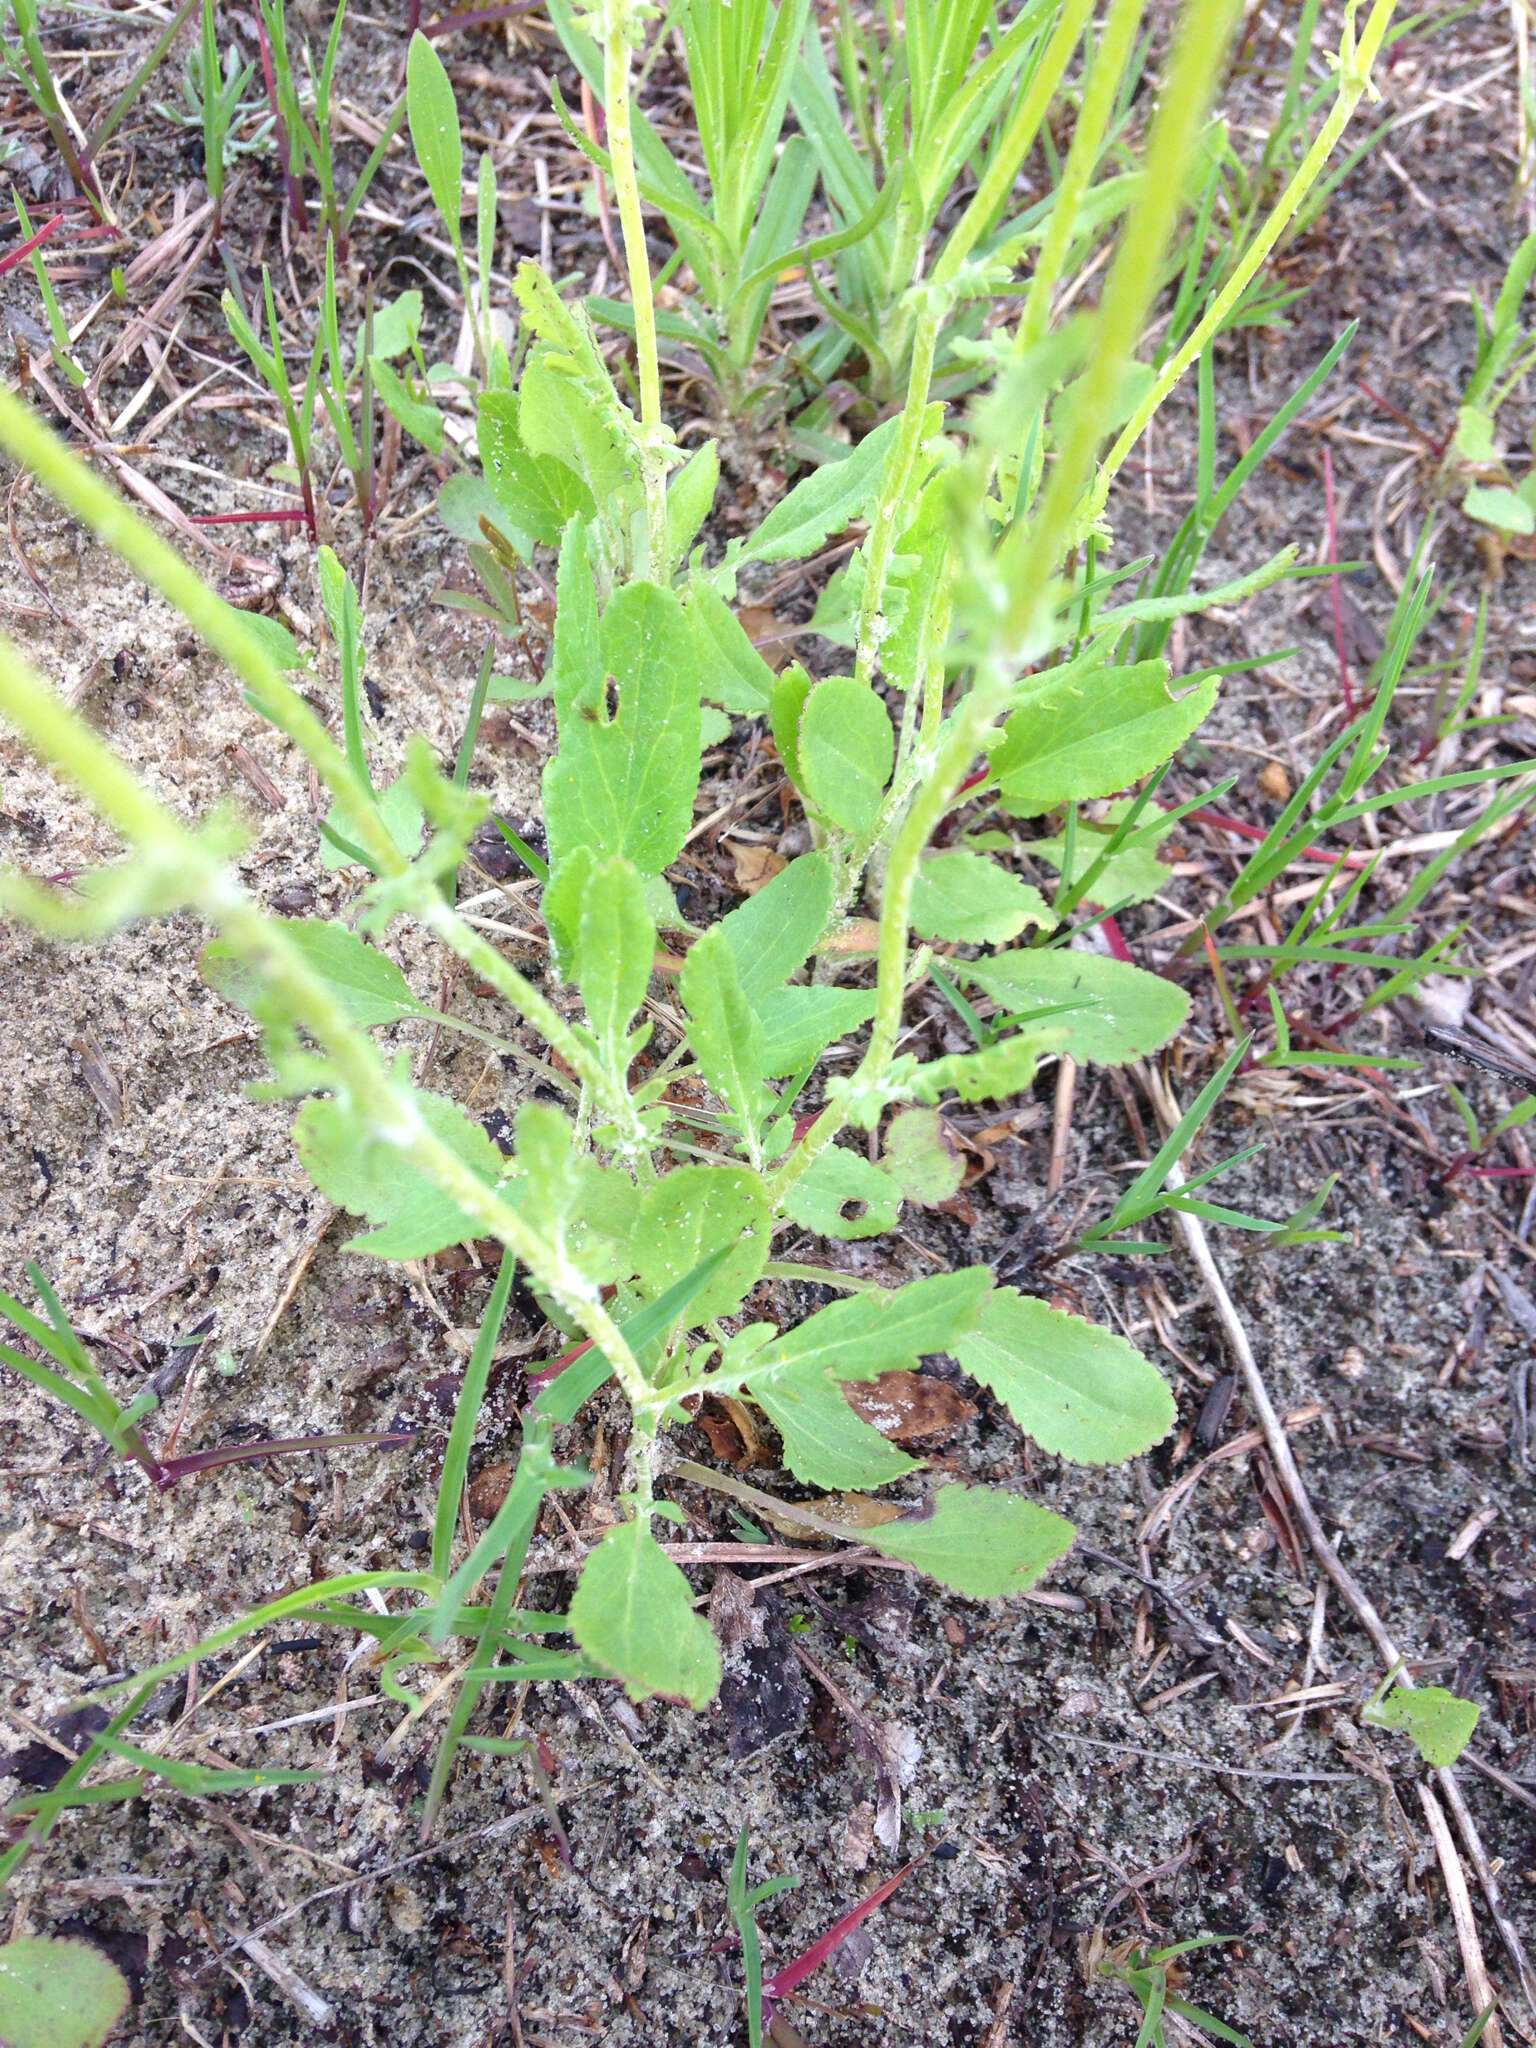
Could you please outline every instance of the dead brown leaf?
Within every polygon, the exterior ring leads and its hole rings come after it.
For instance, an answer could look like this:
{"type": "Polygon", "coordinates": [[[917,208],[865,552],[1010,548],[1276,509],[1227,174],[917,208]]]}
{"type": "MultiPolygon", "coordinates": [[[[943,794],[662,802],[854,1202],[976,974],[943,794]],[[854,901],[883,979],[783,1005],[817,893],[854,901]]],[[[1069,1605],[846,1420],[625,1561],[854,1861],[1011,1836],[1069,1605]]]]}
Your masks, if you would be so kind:
{"type": "Polygon", "coordinates": [[[869,1383],[846,1383],[843,1391],[857,1414],[889,1439],[902,1443],[928,1439],[948,1440],[976,1415],[975,1405],[950,1384],[933,1375],[905,1370],[888,1371],[869,1383]]]}
{"type": "Polygon", "coordinates": [[[734,870],[736,887],[748,896],[754,894],[784,870],[788,864],[784,856],[766,844],[731,842],[729,848],[734,870]]]}

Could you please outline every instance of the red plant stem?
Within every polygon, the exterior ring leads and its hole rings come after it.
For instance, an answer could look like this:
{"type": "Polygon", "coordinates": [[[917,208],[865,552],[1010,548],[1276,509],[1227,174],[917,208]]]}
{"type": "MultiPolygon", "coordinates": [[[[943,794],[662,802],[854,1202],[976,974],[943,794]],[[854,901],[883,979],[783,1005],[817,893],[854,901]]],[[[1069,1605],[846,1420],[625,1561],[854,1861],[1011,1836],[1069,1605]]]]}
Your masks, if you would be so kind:
{"type": "MultiPolygon", "coordinates": [[[[1338,660],[1346,719],[1353,720],[1356,708],[1344,638],[1341,579],[1335,570],[1330,576],[1330,587],[1336,655],[1338,660]]],[[[1327,543],[1330,562],[1338,561],[1338,541],[1334,479],[1331,449],[1325,440],[1322,445],[1327,543]]]]}
{"type": "Polygon", "coordinates": [[[1133,956],[1114,916],[1106,914],[1099,921],[1112,957],[1125,964],[1133,964],[1133,956]]]}
{"type": "Polygon", "coordinates": [[[528,1384],[542,1387],[591,1349],[595,1340],[587,1340],[549,1363],[536,1372],[532,1372],[527,1375],[528,1384]]]}
{"type": "Polygon", "coordinates": [[[0,276],[5,274],[29,256],[56,231],[66,217],[61,213],[53,216],[25,242],[0,260],[0,276]]]}
{"type": "MultiPolygon", "coordinates": [[[[1264,828],[1203,808],[1185,813],[1186,820],[1216,828],[1253,841],[1262,841],[1269,835],[1264,828]]],[[[1343,866],[1356,869],[1363,868],[1368,864],[1367,857],[1359,854],[1333,854],[1316,847],[1307,847],[1293,858],[1338,865],[1342,859],[1343,866]]]]}
{"type": "Polygon", "coordinates": [[[861,1900],[808,1949],[765,1982],[762,1988],[765,2008],[790,1992],[826,1960],[870,1914],[886,1901],[925,1858],[918,1858],[909,1862],[881,1886],[861,1900]]]}
{"type": "Polygon", "coordinates": [[[232,1463],[251,1462],[314,1450],[352,1446],[401,1447],[414,1441],[416,1431],[342,1434],[283,1440],[267,1440],[224,1446],[165,1460],[159,1465],[163,1477],[156,1482],[164,1491],[181,1478],[232,1463]]]}

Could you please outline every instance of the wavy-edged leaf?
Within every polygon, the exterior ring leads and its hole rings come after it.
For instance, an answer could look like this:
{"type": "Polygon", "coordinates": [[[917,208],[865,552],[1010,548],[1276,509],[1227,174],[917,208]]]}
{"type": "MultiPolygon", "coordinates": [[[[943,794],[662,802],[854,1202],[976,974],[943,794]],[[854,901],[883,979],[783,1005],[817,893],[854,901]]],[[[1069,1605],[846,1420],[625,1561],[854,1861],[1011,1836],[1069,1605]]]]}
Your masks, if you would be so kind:
{"type": "Polygon", "coordinates": [[[750,561],[802,560],[815,552],[830,535],[840,531],[867,511],[878,489],[889,449],[900,425],[899,416],[880,424],[840,462],[824,464],[792,488],[745,542],[730,544],[724,566],[728,570],[750,561]]]}
{"type": "Polygon", "coordinates": [[[894,1228],[899,1218],[901,1189],[889,1174],[857,1152],[833,1144],[823,1151],[791,1188],[784,1201],[785,1211],[795,1222],[818,1235],[843,1240],[873,1237],[894,1228]]]}
{"type": "Polygon", "coordinates": [[[733,1110],[745,1128],[754,1129],[773,1104],[771,1093],[763,1084],[766,1067],[764,1026],[742,992],[735,955],[719,924],[692,946],[679,981],[679,992],[690,1019],[690,1040],[699,1065],[714,1092],[733,1110]]]}
{"type": "MultiPolygon", "coordinates": [[[[303,1104],[295,1120],[294,1139],[305,1169],[322,1193],[337,1206],[363,1216],[379,1227],[346,1246],[384,1258],[419,1258],[481,1233],[482,1226],[414,1166],[403,1151],[377,1138],[361,1111],[335,1098],[315,1098],[303,1104]]],[[[484,1131],[452,1099],[414,1089],[411,1098],[426,1125],[488,1189],[497,1186],[506,1170],[502,1155],[484,1131]]],[[[514,1190],[502,1190],[507,1199],[517,1200],[514,1190]]]]}
{"type": "Polygon", "coordinates": [[[707,701],[743,716],[756,717],[767,715],[775,674],[732,610],[708,580],[694,581],[687,594],[686,607],[695,624],[703,670],[702,694],[707,701]]]}
{"type": "Polygon", "coordinates": [[[916,1463],[855,1413],[836,1381],[815,1372],[778,1374],[752,1389],[751,1399],[764,1409],[781,1434],[785,1466],[803,1483],[829,1489],[862,1489],[878,1487],[916,1469],[916,1463]]]}
{"type": "Polygon", "coordinates": [[[1167,1435],[1177,1417],[1173,1396],[1161,1374],[1141,1352],[1118,1335],[1009,1288],[998,1288],[984,1303],[978,1327],[957,1341],[955,1355],[967,1373],[1002,1399],[1016,1422],[1045,1450],[1083,1464],[1117,1463],[1141,1454],[1167,1435]]]}
{"type": "Polygon", "coordinates": [[[1126,666],[1065,670],[1059,681],[1049,681],[1007,720],[1000,744],[991,753],[991,767],[1000,784],[999,801],[1014,816],[1036,815],[1067,801],[1107,797],[1129,787],[1173,755],[1212,710],[1220,686],[1217,678],[1206,678],[1177,698],[1169,690],[1170,669],[1166,662],[1156,658],[1126,666]]]}
{"type": "Polygon", "coordinates": [[[914,883],[910,925],[920,937],[972,944],[1002,944],[1018,936],[1029,925],[1050,929],[1057,921],[1041,893],[982,854],[958,849],[929,855],[922,859],[914,883]]]}
{"type": "Polygon", "coordinates": [[[777,990],[804,964],[824,932],[832,914],[834,887],[831,865],[824,855],[814,851],[794,859],[764,887],[720,920],[719,927],[734,957],[742,993],[756,1007],[767,993],[777,990]]]}
{"type": "Polygon", "coordinates": [[[965,1171],[960,1152],[948,1136],[938,1112],[930,1107],[899,1110],[892,1118],[883,1146],[882,1165],[896,1181],[904,1197],[923,1206],[934,1206],[951,1198],[957,1192],[965,1171]]]}
{"type": "Polygon", "coordinates": [[[641,1285],[658,1296],[691,1273],[710,1255],[729,1246],[729,1255],[687,1310],[692,1324],[733,1313],[761,1275],[772,1239],[767,1200],[761,1177],[744,1166],[689,1164],[676,1168],[646,1190],[640,1201],[632,1248],[641,1285]]]}
{"type": "Polygon", "coordinates": [[[758,1000],[756,1006],[764,1031],[764,1073],[775,1078],[797,1073],[836,1039],[860,1027],[873,1016],[876,1004],[875,992],[815,985],[795,985],[773,991],[758,1000]]]}
{"type": "Polygon", "coordinates": [[[592,572],[579,525],[573,523],[560,557],[554,685],[560,736],[559,751],[544,770],[545,818],[553,866],[570,849],[583,844],[599,855],[624,854],[645,875],[658,876],[680,849],[690,826],[700,763],[699,673],[693,631],[674,593],[650,583],[630,583],[617,594],[593,630],[596,609],[592,572]]]}
{"type": "Polygon", "coordinates": [[[130,1990],[127,1980],[100,1948],[90,1942],[46,1936],[24,1936],[0,1945],[0,2040],[9,2048],[100,2048],[129,2008],[130,1990]]]}

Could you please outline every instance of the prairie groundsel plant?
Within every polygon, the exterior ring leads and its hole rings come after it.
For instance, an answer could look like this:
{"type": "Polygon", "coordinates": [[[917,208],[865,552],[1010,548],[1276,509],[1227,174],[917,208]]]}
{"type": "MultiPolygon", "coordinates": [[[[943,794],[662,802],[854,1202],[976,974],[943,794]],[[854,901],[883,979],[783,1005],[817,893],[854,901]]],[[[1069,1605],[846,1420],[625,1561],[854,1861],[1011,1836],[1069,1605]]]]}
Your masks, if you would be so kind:
{"type": "MultiPolygon", "coordinates": [[[[523,332],[515,357],[486,335],[475,515],[499,565],[558,549],[548,690],[559,736],[542,781],[548,859],[534,864],[551,972],[530,976],[455,907],[455,878],[487,806],[418,739],[399,782],[375,788],[356,702],[367,620],[338,558],[322,556],[322,589],[349,682],[340,746],[282,668],[289,655],[225,604],[13,394],[0,393],[0,443],[204,636],[331,791],[326,856],[359,878],[346,923],[270,918],[236,881],[237,820],[175,818],[8,647],[0,655],[0,711],[121,833],[126,858],[61,895],[12,872],[0,881],[6,911],[66,938],[189,909],[214,928],[204,974],[258,1020],[304,1167],[328,1199],[365,1220],[351,1248],[372,1259],[419,1260],[467,1239],[501,1247],[497,1282],[452,1425],[428,1570],[327,1580],[232,1624],[213,1645],[283,1614],[370,1634],[390,1686],[471,1639],[427,1805],[430,1822],[458,1747],[488,1686],[609,1675],[632,1692],[705,1704],[719,1685],[720,1656],[668,1537],[669,1430],[711,1395],[753,1405],[776,1429],[793,1479],[822,1493],[900,1485],[900,1511],[859,1538],[975,1599],[1024,1590],[1073,1542],[1066,1519],[1020,1494],[948,1481],[919,1494],[918,1464],[856,1414],[842,1388],[947,1352],[1048,1452],[1093,1465],[1138,1456],[1171,1428],[1174,1403],[1158,1372],[1128,1343],[967,1267],[892,1288],[775,1258],[775,1238],[792,1229],[838,1243],[894,1230],[904,1205],[944,1202],[961,1180],[943,1106],[1015,1096],[1051,1055],[1116,1065],[1155,1051],[1181,1029],[1189,1002],[1174,982],[1070,944],[1078,905],[1109,909],[1158,888],[1155,847],[1173,821],[1144,788],[1211,710],[1220,675],[1172,679],[1156,626],[1295,572],[1289,548],[1220,591],[1191,589],[1203,535],[1151,597],[1124,590],[1103,508],[1131,419],[1145,423],[1227,314],[1216,301],[1157,371],[1138,363],[1236,12],[1233,0],[1189,0],[1167,53],[1121,235],[1095,310],[1055,323],[1049,281],[1018,319],[975,345],[983,382],[961,415],[932,394],[939,337],[976,280],[976,251],[1077,64],[1112,109],[1142,27],[1139,0],[1114,0],[1101,30],[1069,0],[1008,82],[1006,130],[926,277],[901,289],[907,375],[899,411],[840,459],[814,471],[712,562],[699,539],[719,473],[712,443],[683,460],[666,417],[629,86],[638,7],[611,0],[571,16],[600,61],[609,176],[629,270],[634,384],[614,379],[587,318],[532,264],[516,280],[523,332]],[[542,1078],[506,1156],[455,1100],[425,1088],[375,1034],[428,1011],[377,942],[411,919],[506,1004],[504,1048],[542,1078]],[[668,877],[693,827],[702,755],[738,718],[761,723],[811,842],[766,887],[703,931],[685,920],[668,877]],[[560,1435],[610,1382],[630,1429],[620,1516],[589,1551],[567,1613],[518,1610],[519,1569],[548,1494],[587,1483],[560,1435]],[[520,1273],[568,1339],[524,1411],[519,1461],[504,1503],[468,1549],[457,1542],[459,1496],[502,1317],[520,1273]],[[772,672],[734,614],[739,579],[752,565],[803,560],[858,521],[865,530],[824,603],[848,673],[772,672]],[[974,1049],[924,1061],[903,1048],[905,1004],[937,968],[981,1030],[974,1049]],[[1061,878],[1050,898],[1010,865],[1024,845],[1061,878]],[[842,1297],[802,1317],[786,1288],[809,1277],[842,1297]],[[412,1603],[384,1616],[354,1596],[381,1586],[412,1603]],[[852,1068],[825,1055],[855,1038],[852,1068]]],[[[750,211],[762,150],[720,187],[709,238],[730,303],[748,303],[795,207],[769,183],[750,211]]],[[[764,56],[760,94],[708,39],[705,8],[684,11],[717,87],[706,116],[777,140],[791,69],[776,37],[805,10],[755,10],[764,56]]],[[[1391,12],[1378,0],[1357,40],[1352,6],[1338,58],[1338,129],[1366,88],[1391,12]]],[[[1304,164],[1228,271],[1241,293],[1322,170],[1328,151],[1304,164]]],[[[1068,157],[1057,200],[1069,215],[1087,190],[1068,157]]],[[[1074,227],[1062,218],[1040,246],[1054,264],[1074,227]]],[[[209,1643],[134,1681],[141,1686],[209,1651],[209,1643]]],[[[412,112],[429,104],[419,44],[412,112]]]]}

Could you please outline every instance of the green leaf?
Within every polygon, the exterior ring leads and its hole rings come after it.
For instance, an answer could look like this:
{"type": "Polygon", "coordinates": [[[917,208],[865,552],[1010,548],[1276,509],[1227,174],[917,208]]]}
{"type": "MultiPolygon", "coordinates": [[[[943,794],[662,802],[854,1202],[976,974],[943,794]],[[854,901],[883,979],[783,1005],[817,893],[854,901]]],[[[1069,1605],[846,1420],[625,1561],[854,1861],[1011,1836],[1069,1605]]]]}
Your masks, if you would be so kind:
{"type": "Polygon", "coordinates": [[[1032,1086],[1042,1054],[1057,1049],[1063,1034],[1056,1029],[1022,1031],[973,1052],[945,1056],[917,1068],[905,1092],[920,1103],[935,1104],[947,1093],[953,1090],[962,1102],[1001,1101],[1032,1086]]]}
{"type": "Polygon", "coordinates": [[[998,1289],[984,1303],[978,1328],[956,1342],[955,1355],[968,1374],[1001,1398],[1016,1422],[1045,1450],[1083,1464],[1117,1463],[1141,1454],[1168,1434],[1177,1416],[1173,1397],[1161,1374],[1136,1348],[1114,1333],[1007,1288],[998,1289]]]}
{"type": "Polygon", "coordinates": [[[1071,1523],[1035,1503],[992,1489],[954,1484],[939,1487],[925,1516],[885,1523],[860,1531],[860,1540],[882,1553],[907,1560],[962,1595],[980,1599],[1000,1598],[1028,1590],[1052,1563],[1069,1552],[1076,1533],[1071,1523]]]}
{"type": "Polygon", "coordinates": [[[754,1364],[753,1373],[777,1368],[821,1369],[843,1380],[869,1380],[890,1369],[916,1369],[921,1356],[953,1351],[958,1340],[975,1327],[993,1280],[986,1266],[974,1266],[910,1283],[896,1290],[869,1290],[827,1306],[775,1342],[754,1364]]]}
{"type": "Polygon", "coordinates": [[[1077,1059],[1104,1065],[1122,1064],[1160,1048],[1180,1030],[1189,1014],[1190,998],[1173,983],[1128,964],[1074,949],[1008,951],[985,961],[953,963],[956,975],[981,987],[1011,1013],[1080,1000],[1086,1007],[1051,1018],[1052,1028],[1062,1034],[1061,1044],[1077,1059]]]}
{"type": "Polygon", "coordinates": [[[957,1192],[964,1174],[964,1164],[957,1148],[949,1139],[936,1109],[917,1108],[898,1111],[892,1119],[884,1141],[883,1166],[897,1183],[904,1198],[930,1207],[948,1200],[957,1192]]]}
{"type": "MultiPolygon", "coordinates": [[[[1159,832],[1121,847],[1104,862],[1091,886],[1091,900],[1104,906],[1149,900],[1168,883],[1168,872],[1157,857],[1157,842],[1164,834],[1159,832]]],[[[1066,844],[1064,836],[1016,842],[1019,850],[1046,863],[1070,882],[1076,882],[1095,864],[1113,832],[1079,822],[1070,876],[1065,873],[1066,844]]]]}
{"type": "Polygon", "coordinates": [[[853,1412],[837,1383],[873,1379],[886,1370],[915,1369],[922,1355],[948,1350],[974,1324],[993,1277],[985,1267],[973,1267],[915,1282],[893,1292],[870,1290],[825,1308],[789,1333],[765,1342],[761,1326],[749,1326],[732,1341],[720,1363],[723,1376],[768,1412],[783,1436],[786,1464],[804,1482],[827,1487],[876,1486],[913,1468],[914,1463],[853,1412]]]}
{"type": "Polygon", "coordinates": [[[456,250],[461,242],[461,193],[463,160],[458,113],[452,86],[440,58],[427,38],[417,30],[408,49],[406,89],[408,121],[417,159],[456,250]]]}
{"type": "MultiPolygon", "coordinates": [[[[393,360],[413,347],[419,335],[424,304],[422,291],[413,288],[402,292],[393,300],[376,304],[373,311],[372,332],[372,355],[375,360],[393,360]]],[[[359,352],[362,346],[361,330],[358,339],[359,352]]]]}
{"type": "Polygon", "coordinates": [[[711,1254],[728,1245],[734,1249],[687,1310],[691,1325],[733,1313],[761,1275],[771,1243],[771,1222],[761,1177],[742,1166],[689,1164],[674,1169],[647,1190],[640,1202],[633,1247],[640,1282],[648,1292],[658,1296],[693,1272],[711,1254]]]}
{"type": "Polygon", "coordinates": [[[825,1149],[792,1186],[783,1203],[787,1214],[802,1227],[822,1236],[845,1240],[877,1236],[895,1227],[899,1216],[901,1189],[892,1177],[859,1153],[834,1145],[825,1149]]]}
{"type": "Polygon", "coordinates": [[[1473,484],[1467,488],[1462,507],[1468,516],[1502,531],[1527,536],[1536,531],[1536,511],[1512,489],[1502,485],[1489,486],[1473,484]]]}
{"type": "Polygon", "coordinates": [[[828,1489],[866,1489],[879,1487],[917,1468],[917,1463],[854,1412],[837,1382],[820,1373],[785,1373],[753,1386],[750,1396],[768,1415],[782,1436],[784,1463],[801,1483],[828,1489]]]}
{"type": "Polygon", "coordinates": [[[1368,1704],[1362,1711],[1362,1718],[1378,1726],[1401,1732],[1409,1737],[1426,1763],[1437,1769],[1451,1767],[1469,1743],[1480,1716],[1479,1706],[1441,1687],[1405,1688],[1397,1686],[1385,1700],[1368,1704]]]}
{"type": "MultiPolygon", "coordinates": [[[[414,1167],[402,1150],[376,1137],[364,1111],[334,1097],[306,1101],[295,1119],[294,1140],[305,1169],[327,1199],[381,1227],[346,1246],[388,1258],[419,1258],[481,1233],[482,1226],[414,1167]]],[[[501,1153],[482,1129],[457,1104],[444,1096],[412,1089],[412,1101],[429,1129],[488,1187],[496,1186],[506,1171],[501,1153]]]]}
{"type": "MultiPolygon", "coordinates": [[[[425,817],[420,800],[403,775],[378,794],[378,815],[399,851],[408,859],[413,859],[420,853],[425,817]]],[[[350,855],[322,836],[319,852],[322,865],[329,870],[338,870],[356,864],[350,855]]],[[[338,800],[327,814],[327,824],[345,838],[353,838],[348,811],[338,800]]]]}
{"type": "Polygon", "coordinates": [[[1048,929],[1057,921],[1040,893],[983,855],[965,850],[930,854],[921,861],[913,889],[911,926],[921,937],[976,944],[1001,944],[1018,936],[1028,923],[1048,929]]]}
{"type": "Polygon", "coordinates": [[[125,1978],[100,1949],[88,1942],[32,1935],[0,1945],[0,2039],[7,2048],[100,2048],[129,2007],[130,1989],[125,1978]]]}
{"type": "MultiPolygon", "coordinates": [[[[276,923],[309,969],[326,987],[351,1022],[368,1028],[432,1013],[413,996],[400,970],[388,957],[337,921],[276,919],[276,923]]],[[[259,999],[264,985],[260,973],[243,959],[231,942],[216,939],[205,947],[198,960],[203,979],[226,1000],[250,1011],[259,999]]]]}
{"type": "Polygon", "coordinates": [[[375,388],[383,402],[403,428],[434,455],[441,455],[444,437],[443,416],[437,405],[427,398],[421,398],[383,358],[376,355],[371,360],[371,372],[375,388]]]}
{"type": "Polygon", "coordinates": [[[1000,781],[1000,804],[1016,817],[1043,813],[1066,801],[1106,797],[1127,788],[1170,758],[1211,711],[1219,688],[1218,678],[1207,678],[1178,698],[1169,695],[1169,664],[1157,659],[1126,666],[1067,670],[1044,687],[1006,721],[1002,741],[991,753],[991,769],[1000,781]]]}
{"type": "Polygon", "coordinates": [[[685,604],[697,631],[704,680],[701,692],[706,700],[741,716],[766,716],[776,676],[729,607],[710,581],[701,578],[690,586],[685,604]]]}
{"type": "Polygon", "coordinates": [[[613,415],[616,402],[607,379],[597,384],[572,358],[541,350],[525,366],[519,386],[519,429],[524,446],[533,456],[551,458],[575,474],[584,484],[603,516],[611,519],[634,496],[637,486],[626,450],[620,441],[613,415]]]}
{"type": "Polygon", "coordinates": [[[558,545],[572,517],[591,518],[595,511],[591,492],[576,473],[555,457],[535,455],[524,446],[519,427],[519,400],[515,394],[502,391],[482,392],[477,405],[477,441],[485,481],[499,508],[517,532],[543,545],[558,545]]]}
{"type": "Polygon", "coordinates": [[[745,1130],[754,1131],[774,1102],[763,1082],[767,1062],[763,1025],[742,991],[734,954],[721,925],[716,925],[691,947],[679,981],[679,992],[690,1019],[690,1042],[700,1067],[714,1092],[738,1116],[745,1130]]]}
{"type": "Polygon", "coordinates": [[[574,521],[561,552],[553,684],[559,728],[559,751],[544,770],[545,819],[553,866],[571,848],[583,844],[599,855],[624,854],[644,875],[657,876],[678,853],[690,828],[700,763],[699,676],[693,632],[676,596],[660,586],[638,581],[619,590],[594,631],[595,593],[585,546],[572,546],[583,530],[574,521]],[[617,708],[610,714],[610,697],[617,693],[617,708]]]}
{"type": "Polygon", "coordinates": [[[586,1560],[569,1612],[571,1629],[585,1654],[620,1679],[634,1701],[662,1693],[700,1709],[714,1697],[722,1677],[719,1653],[709,1623],[693,1610],[691,1589],[681,1570],[665,1556],[646,1524],[631,1520],[610,1528],[586,1560]]]}
{"type": "Polygon", "coordinates": [[[799,742],[799,725],[806,701],[813,687],[813,680],[800,663],[792,662],[774,679],[770,699],[770,726],[785,772],[797,788],[803,787],[799,742]]]}
{"type": "Polygon", "coordinates": [[[590,1029],[606,1069],[621,1085],[631,1062],[649,1035],[649,1029],[631,1036],[627,1027],[644,1000],[655,958],[657,929],[647,910],[642,879],[634,864],[619,855],[593,869],[581,901],[576,970],[590,1029]]]}
{"type": "Polygon", "coordinates": [[[797,1073],[834,1041],[864,1024],[873,1016],[877,1001],[873,991],[830,987],[793,985],[769,993],[758,999],[755,1006],[764,1030],[764,1074],[774,1078],[797,1073]]]}
{"type": "Polygon", "coordinates": [[[834,884],[830,863],[823,854],[813,852],[796,858],[760,890],[720,920],[719,927],[735,959],[742,992],[755,1007],[801,967],[825,932],[833,908],[834,884]]]}
{"type": "Polygon", "coordinates": [[[808,799],[836,825],[855,835],[873,831],[894,763],[896,738],[886,706],[874,691],[846,676],[833,676],[814,685],[799,721],[798,743],[800,786],[808,799]]]}
{"type": "Polygon", "coordinates": [[[880,484],[887,453],[901,422],[898,415],[875,429],[843,460],[821,466],[795,486],[765,518],[746,542],[733,542],[727,552],[725,567],[729,570],[746,561],[802,560],[814,553],[830,535],[839,532],[868,509],[880,484]]]}
{"type": "Polygon", "coordinates": [[[668,564],[680,563],[712,509],[719,478],[718,444],[706,440],[669,480],[666,499],[668,564]]]}

